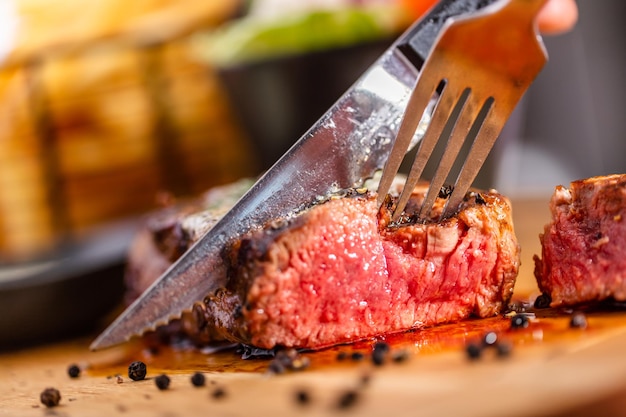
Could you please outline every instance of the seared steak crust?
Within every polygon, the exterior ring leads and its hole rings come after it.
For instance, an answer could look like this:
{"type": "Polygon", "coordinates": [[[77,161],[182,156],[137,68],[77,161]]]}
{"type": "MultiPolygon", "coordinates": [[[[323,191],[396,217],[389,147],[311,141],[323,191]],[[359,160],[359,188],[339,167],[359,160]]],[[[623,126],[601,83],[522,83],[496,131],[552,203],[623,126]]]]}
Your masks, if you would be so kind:
{"type": "Polygon", "coordinates": [[[551,297],[553,306],[573,305],[611,298],[622,301],[626,298],[626,174],[596,177],[572,182],[569,189],[562,186],[556,188],[550,203],[552,218],[540,236],[542,247],[541,259],[535,254],[535,274],[540,290],[551,297]]]}
{"type": "Polygon", "coordinates": [[[246,179],[223,186],[213,188],[192,201],[179,202],[148,216],[143,227],[135,237],[129,251],[125,276],[126,292],[126,299],[129,304],[144,291],[177,259],[197,240],[221,218],[228,210],[245,192],[252,184],[254,180],[246,179]]]}
{"type": "MultiPolygon", "coordinates": [[[[393,200],[379,211],[374,195],[355,192],[348,196],[329,200],[310,208],[292,220],[251,233],[230,251],[231,270],[229,284],[194,307],[194,312],[183,319],[197,340],[205,342],[218,335],[227,340],[268,348],[276,346],[318,348],[384,334],[464,319],[471,316],[484,317],[498,314],[506,305],[511,296],[519,265],[519,248],[513,231],[510,208],[506,199],[496,193],[472,194],[464,203],[458,214],[441,222],[418,223],[414,217],[406,216],[397,224],[390,223],[393,200]]],[[[424,188],[415,191],[408,214],[422,201],[424,188]]]]}

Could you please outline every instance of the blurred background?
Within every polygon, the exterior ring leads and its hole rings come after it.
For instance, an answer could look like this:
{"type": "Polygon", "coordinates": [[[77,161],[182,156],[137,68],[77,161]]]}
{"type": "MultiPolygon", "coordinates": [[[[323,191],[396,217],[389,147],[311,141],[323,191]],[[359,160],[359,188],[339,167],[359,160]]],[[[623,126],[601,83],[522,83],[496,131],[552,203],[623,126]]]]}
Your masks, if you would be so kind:
{"type": "MultiPolygon", "coordinates": [[[[432,0],[137,0],[56,0],[53,8],[46,0],[0,0],[0,311],[0,344],[46,330],[57,332],[61,322],[69,329],[91,323],[120,299],[125,252],[144,215],[177,199],[193,198],[213,186],[260,174],[308,129],[408,25],[436,1],[432,0]],[[98,296],[83,300],[85,292],[98,296]]],[[[579,0],[580,20],[574,32],[544,39],[551,59],[516,111],[475,184],[483,188],[494,187],[509,195],[549,196],[555,185],[585,177],[626,171],[625,54],[623,50],[625,3],[621,0],[579,0]]]]}
{"type": "Polygon", "coordinates": [[[568,185],[571,181],[592,176],[626,172],[626,119],[623,114],[626,109],[626,51],[622,45],[626,35],[626,2],[618,0],[578,0],[579,20],[573,31],[557,36],[543,37],[549,56],[549,61],[529,90],[494,149],[488,170],[489,178],[501,192],[511,195],[547,196],[551,194],[556,184],[568,185]]]}

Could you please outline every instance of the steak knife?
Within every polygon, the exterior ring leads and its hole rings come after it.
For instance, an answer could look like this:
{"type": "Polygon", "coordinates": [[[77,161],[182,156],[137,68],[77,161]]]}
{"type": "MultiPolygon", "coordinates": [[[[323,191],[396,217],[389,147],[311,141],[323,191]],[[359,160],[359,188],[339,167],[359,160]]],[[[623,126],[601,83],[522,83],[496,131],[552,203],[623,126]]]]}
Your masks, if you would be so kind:
{"type": "MultiPolygon", "coordinates": [[[[290,217],[317,198],[341,189],[360,186],[382,168],[388,157],[410,95],[421,67],[447,18],[474,12],[498,0],[443,0],[438,3],[422,18],[416,22],[387,49],[377,60],[331,107],[250,189],[210,230],[190,248],[104,331],[90,346],[93,351],[125,342],[178,318],[186,311],[190,311],[193,305],[226,284],[228,279],[222,251],[248,232],[264,225],[270,220],[290,217]]],[[[414,145],[419,141],[429,117],[426,113],[413,140],[414,145]]]]}

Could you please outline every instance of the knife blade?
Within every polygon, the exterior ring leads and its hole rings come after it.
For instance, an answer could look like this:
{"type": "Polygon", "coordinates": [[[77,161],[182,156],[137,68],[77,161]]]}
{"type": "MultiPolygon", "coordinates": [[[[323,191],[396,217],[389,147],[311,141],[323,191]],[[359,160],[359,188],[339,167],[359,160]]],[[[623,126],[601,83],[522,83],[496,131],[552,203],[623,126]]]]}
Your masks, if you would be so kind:
{"type": "MultiPolygon", "coordinates": [[[[251,230],[262,226],[272,219],[288,218],[320,196],[325,196],[337,190],[360,186],[382,168],[389,154],[419,70],[447,18],[478,10],[497,0],[446,0],[440,2],[396,40],[377,60],[329,109],[251,188],[234,206],[111,324],[96,339],[90,347],[93,351],[125,342],[178,318],[196,302],[226,285],[228,279],[224,260],[222,256],[223,250],[251,230]]],[[[419,128],[413,140],[415,146],[424,131],[419,128]]],[[[429,116],[427,112],[420,123],[424,128],[427,124],[429,116]]]]}

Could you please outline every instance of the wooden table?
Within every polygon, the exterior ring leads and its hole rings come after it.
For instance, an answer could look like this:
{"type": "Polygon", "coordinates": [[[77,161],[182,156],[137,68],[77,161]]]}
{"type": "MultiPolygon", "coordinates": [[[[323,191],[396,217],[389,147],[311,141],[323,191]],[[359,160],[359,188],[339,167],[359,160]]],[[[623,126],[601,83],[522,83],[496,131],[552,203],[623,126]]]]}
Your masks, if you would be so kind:
{"type": "MultiPolygon", "coordinates": [[[[0,354],[0,416],[196,416],[285,416],[299,414],[312,416],[341,415],[480,416],[626,416],[626,311],[601,311],[587,313],[588,329],[570,329],[568,315],[539,317],[523,332],[506,331],[507,319],[501,318],[449,327],[390,339],[392,352],[402,350],[410,355],[403,363],[390,362],[375,367],[367,357],[364,361],[336,360],[337,352],[367,351],[367,344],[340,347],[320,352],[303,354],[312,362],[307,370],[276,375],[267,373],[268,360],[241,361],[232,351],[209,355],[167,348],[155,353],[136,343],[95,353],[88,351],[90,337],[0,354]],[[463,344],[490,325],[514,345],[511,355],[503,359],[489,350],[477,361],[468,360],[463,344]],[[59,389],[63,398],[58,408],[46,409],[39,401],[39,393],[49,385],[59,389]],[[148,380],[132,382],[126,374],[128,364],[136,358],[148,363],[148,380]],[[163,372],[171,376],[170,390],[158,391],[153,378],[163,372]],[[190,374],[199,369],[207,376],[207,386],[196,388],[190,382],[190,374]],[[71,379],[66,370],[72,362],[84,368],[79,378],[71,379]],[[339,403],[346,392],[353,392],[356,400],[349,406],[340,407],[339,403]],[[300,391],[306,393],[310,400],[305,405],[297,400],[300,391]],[[454,334],[454,340],[441,341],[442,334],[454,334]],[[225,394],[216,399],[217,388],[225,394]]],[[[537,237],[548,217],[547,198],[535,201],[523,200],[514,202],[516,231],[523,248],[523,262],[516,293],[530,295],[537,292],[532,275],[532,256],[539,248],[537,237]]]]}

